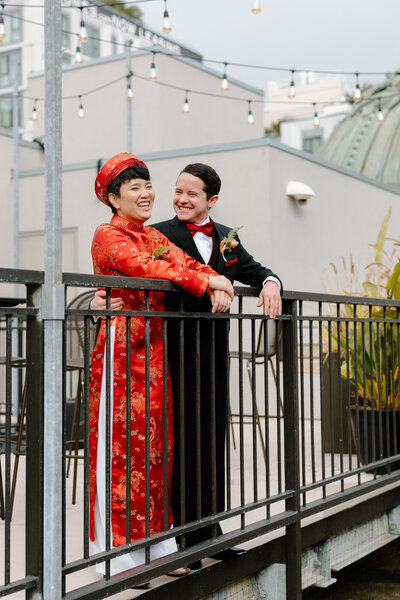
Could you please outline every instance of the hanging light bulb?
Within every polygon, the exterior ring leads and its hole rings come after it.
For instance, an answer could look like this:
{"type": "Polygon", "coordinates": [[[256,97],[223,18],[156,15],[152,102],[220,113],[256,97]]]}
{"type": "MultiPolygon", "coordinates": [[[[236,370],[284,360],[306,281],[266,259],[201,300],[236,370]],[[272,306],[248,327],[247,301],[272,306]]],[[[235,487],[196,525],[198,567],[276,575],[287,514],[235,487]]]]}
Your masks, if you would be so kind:
{"type": "Polygon", "coordinates": [[[189,103],[188,95],[188,91],[186,91],[186,94],[184,102],[183,112],[184,114],[188,114],[190,112],[189,103]]]}
{"type": "Polygon", "coordinates": [[[379,98],[378,113],[378,121],[379,123],[383,123],[384,119],[384,116],[381,105],[381,101],[379,98]]]}
{"type": "Polygon", "coordinates": [[[313,124],[314,128],[319,128],[320,126],[320,121],[318,115],[318,113],[316,109],[316,104],[314,101],[313,105],[314,109],[314,115],[313,124]]]}
{"type": "Polygon", "coordinates": [[[228,89],[228,81],[226,71],[228,62],[227,64],[225,61],[224,66],[224,71],[222,79],[221,88],[222,91],[227,91],[228,89]]]}
{"type": "Polygon", "coordinates": [[[294,99],[296,95],[295,88],[294,78],[295,70],[292,70],[291,73],[291,79],[288,96],[290,100],[291,99],[294,99]]]}
{"type": "Polygon", "coordinates": [[[354,92],[353,97],[354,102],[360,102],[362,97],[358,79],[358,73],[355,74],[356,78],[356,84],[354,92]]]}
{"type": "Polygon", "coordinates": [[[254,125],[255,122],[253,114],[251,108],[251,102],[249,99],[248,104],[248,117],[247,119],[248,125],[254,125]]]}
{"type": "Polygon", "coordinates": [[[82,65],[83,61],[80,46],[78,41],[78,44],[76,48],[75,57],[75,64],[78,66],[82,65]]]}
{"type": "Polygon", "coordinates": [[[37,99],[34,100],[34,104],[33,106],[31,118],[33,122],[37,121],[38,117],[37,110],[37,99]]]}
{"type": "Polygon", "coordinates": [[[260,0],[253,0],[253,5],[251,11],[253,14],[257,14],[260,13],[261,10],[260,5],[260,0]]]}
{"type": "Polygon", "coordinates": [[[164,5],[163,24],[163,31],[166,33],[170,33],[172,29],[167,8],[167,0],[164,0],[164,5]]]}
{"type": "Polygon", "coordinates": [[[81,119],[83,119],[85,116],[85,114],[81,98],[81,96],[78,97],[80,102],[78,113],[78,117],[81,119]]]}
{"type": "Polygon", "coordinates": [[[4,4],[2,4],[2,13],[0,16],[0,43],[1,45],[6,35],[5,31],[4,16],[4,4]]]}
{"type": "Polygon", "coordinates": [[[83,17],[83,7],[80,7],[81,12],[80,31],[79,35],[79,39],[81,43],[86,43],[88,40],[88,36],[85,24],[83,17]]]}
{"type": "Polygon", "coordinates": [[[134,96],[133,91],[131,85],[131,75],[133,74],[129,74],[127,77],[127,97],[129,100],[133,100],[134,96]]]}
{"type": "Polygon", "coordinates": [[[155,61],[155,52],[152,52],[152,57],[153,55],[150,71],[150,80],[152,81],[156,81],[157,79],[155,61]]]}

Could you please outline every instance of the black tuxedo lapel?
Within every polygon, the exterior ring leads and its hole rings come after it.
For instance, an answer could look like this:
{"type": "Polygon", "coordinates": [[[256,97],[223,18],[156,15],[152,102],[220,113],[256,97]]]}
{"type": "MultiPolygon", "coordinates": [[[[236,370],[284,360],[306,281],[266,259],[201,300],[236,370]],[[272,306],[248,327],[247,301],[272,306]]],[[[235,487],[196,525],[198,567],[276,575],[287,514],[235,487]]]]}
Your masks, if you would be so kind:
{"type": "Polygon", "coordinates": [[[195,244],[191,233],[188,229],[185,223],[181,221],[176,217],[170,221],[170,225],[169,230],[171,235],[166,237],[169,237],[170,241],[174,243],[188,254],[199,262],[204,263],[204,261],[195,244]]]}
{"type": "Polygon", "coordinates": [[[220,252],[219,248],[221,241],[225,236],[225,232],[220,228],[219,224],[215,223],[214,225],[216,234],[217,234],[218,248],[218,256],[215,269],[218,274],[223,274],[223,273],[225,266],[225,261],[224,261],[220,252]]]}

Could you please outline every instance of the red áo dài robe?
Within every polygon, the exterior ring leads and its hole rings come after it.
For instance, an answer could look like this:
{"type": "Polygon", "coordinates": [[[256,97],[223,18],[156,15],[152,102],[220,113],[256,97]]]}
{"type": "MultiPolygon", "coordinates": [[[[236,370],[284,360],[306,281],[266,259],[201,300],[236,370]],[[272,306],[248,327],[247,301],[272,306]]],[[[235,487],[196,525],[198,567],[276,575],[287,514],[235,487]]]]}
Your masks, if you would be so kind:
{"type": "MultiPolygon", "coordinates": [[[[96,229],[92,244],[92,256],[95,274],[165,279],[170,280],[194,295],[200,296],[207,290],[209,275],[217,275],[210,267],[200,264],[171,243],[166,237],[152,227],[140,227],[115,214],[110,223],[101,225],[96,229]],[[164,259],[156,260],[153,253],[158,247],[173,246],[170,250],[162,255],[164,259]]],[[[132,317],[130,337],[131,343],[131,541],[144,538],[145,532],[145,319],[132,317]]],[[[114,320],[115,332],[113,375],[113,421],[111,475],[111,520],[113,536],[112,545],[117,546],[126,544],[126,318],[117,316],[114,320]]],[[[150,318],[150,534],[163,531],[164,518],[163,509],[163,359],[162,318],[150,318]]],[[[96,476],[99,409],[106,336],[106,322],[103,318],[92,358],[90,390],[89,475],[90,515],[90,537],[94,541],[94,506],[96,491],[96,476]]],[[[112,295],[123,297],[125,310],[140,310],[145,308],[143,291],[118,289],[112,291],[112,295]]],[[[170,384],[168,376],[168,496],[169,500],[172,466],[172,406],[170,384]]],[[[150,292],[150,310],[163,311],[164,293],[150,292]]],[[[171,527],[172,517],[169,509],[168,522],[171,527]]]]}

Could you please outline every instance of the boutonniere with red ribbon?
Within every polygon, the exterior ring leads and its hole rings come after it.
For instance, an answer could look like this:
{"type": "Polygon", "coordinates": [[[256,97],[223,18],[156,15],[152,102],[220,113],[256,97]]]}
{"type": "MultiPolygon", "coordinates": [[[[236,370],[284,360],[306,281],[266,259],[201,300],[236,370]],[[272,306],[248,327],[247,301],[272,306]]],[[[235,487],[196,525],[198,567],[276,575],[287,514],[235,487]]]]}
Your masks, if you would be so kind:
{"type": "MultiPolygon", "coordinates": [[[[235,239],[237,234],[238,230],[244,226],[238,226],[238,227],[231,229],[228,233],[226,237],[221,240],[220,247],[220,252],[225,263],[227,263],[227,260],[224,255],[225,251],[231,252],[233,248],[237,246],[239,242],[235,239]]],[[[233,261],[228,261],[231,262],[233,261]]]]}

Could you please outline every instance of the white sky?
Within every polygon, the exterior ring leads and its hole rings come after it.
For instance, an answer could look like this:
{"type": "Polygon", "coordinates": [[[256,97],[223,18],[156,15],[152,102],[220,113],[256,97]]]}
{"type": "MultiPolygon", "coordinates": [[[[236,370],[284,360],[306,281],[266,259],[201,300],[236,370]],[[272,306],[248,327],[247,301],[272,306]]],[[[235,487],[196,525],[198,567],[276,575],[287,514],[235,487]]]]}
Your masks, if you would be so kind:
{"type": "MultiPolygon", "coordinates": [[[[257,16],[251,13],[252,0],[168,0],[168,8],[172,26],[171,39],[196,50],[206,58],[237,62],[285,67],[301,70],[325,69],[330,70],[385,72],[400,69],[400,0],[260,0],[262,10],[257,16]]],[[[228,68],[229,74],[266,91],[268,80],[288,80],[288,75],[269,71],[228,68]]],[[[164,4],[162,0],[139,4],[143,14],[144,24],[161,33],[164,4]]],[[[380,81],[385,77],[360,77],[360,85],[380,81]]],[[[351,77],[347,79],[352,86],[355,78],[351,77]]]]}

